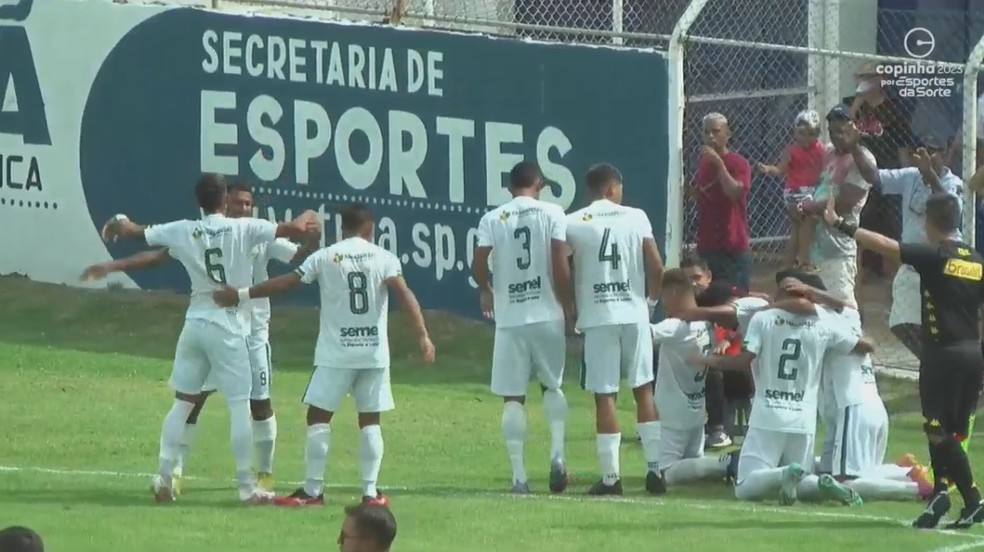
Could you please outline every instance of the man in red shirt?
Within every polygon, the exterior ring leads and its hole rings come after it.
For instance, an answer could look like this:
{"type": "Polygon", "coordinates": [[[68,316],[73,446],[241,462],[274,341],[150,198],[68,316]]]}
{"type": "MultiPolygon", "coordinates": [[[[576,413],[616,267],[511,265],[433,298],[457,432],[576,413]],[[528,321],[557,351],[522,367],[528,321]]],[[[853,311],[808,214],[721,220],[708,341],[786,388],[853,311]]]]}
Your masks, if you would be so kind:
{"type": "Polygon", "coordinates": [[[698,210],[697,253],[706,261],[714,275],[734,284],[743,292],[748,291],[751,268],[747,211],[747,203],[751,177],[751,167],[747,159],[727,147],[731,134],[726,117],[719,113],[710,113],[703,118],[703,143],[693,185],[685,188],[685,195],[696,200],[698,210]]]}

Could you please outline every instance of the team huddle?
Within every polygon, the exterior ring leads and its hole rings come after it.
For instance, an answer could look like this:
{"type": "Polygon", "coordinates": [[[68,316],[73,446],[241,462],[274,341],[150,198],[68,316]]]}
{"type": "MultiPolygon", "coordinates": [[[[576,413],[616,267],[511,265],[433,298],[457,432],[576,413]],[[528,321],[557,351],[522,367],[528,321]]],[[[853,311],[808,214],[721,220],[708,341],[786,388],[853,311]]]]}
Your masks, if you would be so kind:
{"type": "MultiPolygon", "coordinates": [[[[568,336],[583,336],[582,388],[595,396],[599,478],[589,491],[592,496],[623,494],[619,453],[622,437],[614,402],[624,379],[632,390],[644,457],[645,489],[653,494],[700,479],[731,479],[738,499],[829,500],[859,506],[863,499],[927,499],[935,493],[925,469],[913,463],[885,464],[889,419],[878,391],[858,312],[826,292],[818,275],[794,270],[778,272],[774,297],[727,297],[708,305],[684,268],[664,269],[650,221],[644,211],[622,205],[622,176],[611,164],[595,165],[585,177],[591,204],[569,215],[556,205],[538,200],[544,178],[535,163],[521,162],[509,173],[512,200],[486,213],[480,221],[474,267],[483,312],[496,323],[491,379],[491,392],[503,398],[502,431],[512,470],[512,493],[530,493],[524,455],[527,428],[525,401],[531,378],[538,380],[551,433],[549,489],[563,493],[569,482],[564,453],[568,406],[562,387],[568,336]],[[755,390],[745,439],[739,452],[704,457],[705,379],[708,369],[751,371],[755,390]],[[744,347],[737,355],[720,355],[716,327],[726,327],[743,335],[744,347]],[[827,429],[820,458],[813,457],[818,411],[827,429]],[[660,303],[667,317],[656,325],[650,322],[660,303]]],[[[119,214],[104,226],[104,239],[137,238],[161,249],[88,268],[86,278],[155,265],[172,257],[183,264],[191,281],[191,302],[177,347],[171,380],[176,399],[162,426],[159,467],[153,486],[156,499],[170,502],[178,493],[196,418],[207,393],[215,388],[228,400],[241,501],[287,505],[323,505],[324,474],[329,456],[332,416],[348,393],[355,399],[362,440],[359,456],[365,504],[386,504],[389,500],[376,488],[383,452],[380,414],[395,407],[390,388],[387,324],[389,291],[393,291],[415,329],[423,359],[433,361],[435,353],[415,297],[403,279],[398,257],[373,243],[373,219],[365,205],[350,205],[341,212],[343,234],[337,243],[320,250],[286,241],[313,243],[321,229],[313,211],[281,224],[250,218],[253,198],[247,187],[226,185],[218,176],[205,175],[195,188],[204,219],[144,227],[119,214]],[[275,497],[270,489],[276,428],[270,403],[269,306],[265,299],[302,283],[318,283],[321,295],[320,328],[312,377],[303,399],[308,407],[305,484],[287,497],[275,497]],[[266,264],[272,259],[300,265],[293,272],[267,280],[266,264]]]]}

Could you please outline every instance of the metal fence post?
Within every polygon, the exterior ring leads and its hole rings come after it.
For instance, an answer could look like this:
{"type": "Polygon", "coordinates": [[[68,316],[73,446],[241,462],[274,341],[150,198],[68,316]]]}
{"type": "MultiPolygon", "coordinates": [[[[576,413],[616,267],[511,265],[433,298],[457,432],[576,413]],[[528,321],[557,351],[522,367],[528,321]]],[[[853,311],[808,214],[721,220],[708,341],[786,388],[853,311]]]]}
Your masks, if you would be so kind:
{"type": "MultiPolygon", "coordinates": [[[[981,38],[971,52],[964,70],[963,89],[963,107],[962,134],[963,140],[962,163],[962,176],[966,183],[977,170],[977,142],[978,118],[977,99],[978,93],[977,78],[981,64],[984,60],[984,37],[981,38]]],[[[968,242],[976,246],[976,192],[969,186],[965,186],[964,230],[965,238],[968,242]]]]}

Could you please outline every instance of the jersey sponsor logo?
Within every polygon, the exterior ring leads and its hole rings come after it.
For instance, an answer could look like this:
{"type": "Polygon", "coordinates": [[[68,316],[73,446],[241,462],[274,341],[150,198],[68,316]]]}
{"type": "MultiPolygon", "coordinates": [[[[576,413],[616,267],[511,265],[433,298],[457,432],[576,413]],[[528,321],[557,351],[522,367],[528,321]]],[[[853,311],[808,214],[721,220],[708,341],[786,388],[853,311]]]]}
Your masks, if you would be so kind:
{"type": "Polygon", "coordinates": [[[379,337],[379,332],[378,327],[374,326],[354,326],[350,327],[342,327],[340,330],[340,336],[344,338],[361,337],[379,337]]]}
{"type": "Polygon", "coordinates": [[[630,285],[629,281],[624,281],[622,282],[611,282],[597,283],[593,285],[593,290],[595,294],[622,293],[626,293],[630,292],[630,285]]]}
{"type": "Polygon", "coordinates": [[[352,254],[348,254],[336,253],[332,258],[332,262],[335,264],[340,264],[344,260],[348,260],[354,262],[364,261],[373,258],[374,254],[373,252],[365,252],[367,253],[352,254]]]}
{"type": "Polygon", "coordinates": [[[943,274],[962,279],[974,281],[981,281],[984,276],[984,267],[981,263],[959,259],[949,259],[944,267],[943,274]]]}
{"type": "Polygon", "coordinates": [[[802,402],[805,396],[805,392],[794,392],[782,390],[770,389],[765,389],[765,399],[781,400],[793,402],[802,402]]]}
{"type": "Polygon", "coordinates": [[[684,392],[684,394],[689,401],[695,402],[704,400],[706,395],[706,388],[699,391],[700,392],[690,393],[684,392]]]}
{"type": "Polygon", "coordinates": [[[582,217],[582,222],[589,222],[597,218],[603,218],[618,217],[623,215],[625,213],[623,211],[615,210],[599,213],[585,213],[582,217]]]}
{"type": "Polygon", "coordinates": [[[788,326],[796,328],[808,328],[814,326],[817,322],[814,320],[802,320],[802,321],[780,318],[776,318],[775,323],[776,326],[788,326]]]}
{"type": "Polygon", "coordinates": [[[199,228],[201,227],[195,229],[192,233],[192,238],[199,239],[206,235],[210,237],[214,237],[223,235],[228,234],[232,231],[231,227],[224,227],[215,229],[207,228],[199,228]]]}
{"type": "Polygon", "coordinates": [[[535,278],[520,282],[508,284],[507,290],[509,294],[516,294],[525,293],[531,291],[538,291],[542,290],[542,277],[538,276],[535,278]]]}

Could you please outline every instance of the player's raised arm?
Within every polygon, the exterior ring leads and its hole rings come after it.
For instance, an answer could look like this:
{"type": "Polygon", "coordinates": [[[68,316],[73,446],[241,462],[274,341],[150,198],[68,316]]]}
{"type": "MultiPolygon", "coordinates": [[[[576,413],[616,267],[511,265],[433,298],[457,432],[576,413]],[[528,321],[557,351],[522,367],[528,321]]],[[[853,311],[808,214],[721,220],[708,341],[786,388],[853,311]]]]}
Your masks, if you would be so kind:
{"type": "Polygon", "coordinates": [[[322,227],[318,213],[312,210],[306,210],[291,221],[277,224],[275,235],[278,238],[285,238],[298,241],[302,241],[315,239],[320,235],[322,227]]]}
{"type": "Polygon", "coordinates": [[[81,281],[92,281],[104,278],[110,273],[144,269],[160,265],[172,259],[165,247],[159,249],[144,251],[128,257],[121,259],[89,266],[83,272],[80,278],[81,281]]]}
{"type": "Polygon", "coordinates": [[[429,337],[424,318],[418,301],[401,274],[397,274],[384,280],[385,285],[394,293],[403,310],[408,316],[418,339],[418,345],[424,362],[432,363],[435,359],[435,348],[429,337]]]}
{"type": "Polygon", "coordinates": [[[121,239],[136,239],[145,240],[144,232],[147,227],[132,221],[125,214],[118,214],[105,222],[101,230],[101,236],[104,241],[108,243],[117,241],[121,239]]]}

